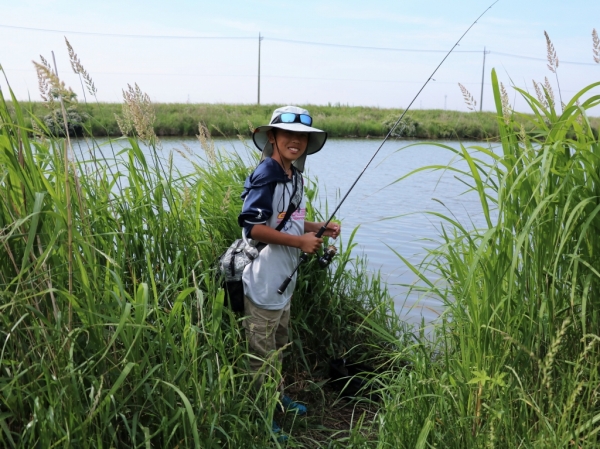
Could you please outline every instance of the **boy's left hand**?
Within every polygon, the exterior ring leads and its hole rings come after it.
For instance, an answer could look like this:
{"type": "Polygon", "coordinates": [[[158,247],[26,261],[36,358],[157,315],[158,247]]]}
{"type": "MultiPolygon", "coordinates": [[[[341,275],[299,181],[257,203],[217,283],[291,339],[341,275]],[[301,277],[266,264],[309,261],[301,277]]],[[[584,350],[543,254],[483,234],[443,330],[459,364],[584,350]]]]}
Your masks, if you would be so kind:
{"type": "Polygon", "coordinates": [[[323,234],[323,236],[331,237],[335,240],[337,238],[341,231],[341,224],[332,221],[328,223],[326,230],[323,234]]]}

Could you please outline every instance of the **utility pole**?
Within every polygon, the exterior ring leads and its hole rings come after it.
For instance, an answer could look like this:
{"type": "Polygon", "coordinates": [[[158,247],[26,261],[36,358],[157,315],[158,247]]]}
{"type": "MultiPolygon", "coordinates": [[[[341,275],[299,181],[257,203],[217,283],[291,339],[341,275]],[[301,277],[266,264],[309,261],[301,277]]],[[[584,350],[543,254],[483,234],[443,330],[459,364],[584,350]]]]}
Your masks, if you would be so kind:
{"type": "Polygon", "coordinates": [[[484,47],[483,55],[483,59],[482,78],[481,86],[480,105],[480,112],[482,111],[483,97],[484,82],[485,72],[485,67],[486,51],[486,47],[484,47]]]}
{"type": "Polygon", "coordinates": [[[263,39],[259,31],[258,44],[258,87],[257,104],[260,105],[260,95],[261,73],[260,75],[261,67],[261,42],[263,39]]]}

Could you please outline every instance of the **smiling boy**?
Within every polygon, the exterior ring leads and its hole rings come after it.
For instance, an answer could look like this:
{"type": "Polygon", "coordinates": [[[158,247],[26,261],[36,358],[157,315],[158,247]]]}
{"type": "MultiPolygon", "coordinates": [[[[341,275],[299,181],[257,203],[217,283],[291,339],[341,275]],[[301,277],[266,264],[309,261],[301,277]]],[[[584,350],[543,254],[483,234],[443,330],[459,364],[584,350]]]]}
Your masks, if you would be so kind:
{"type": "MultiPolygon", "coordinates": [[[[262,161],[255,170],[246,180],[242,196],[244,204],[238,220],[247,236],[254,241],[268,244],[251,264],[247,265],[243,273],[245,318],[243,323],[251,352],[262,359],[267,359],[274,351],[278,351],[277,358],[280,364],[282,360],[282,348],[288,343],[288,329],[290,317],[290,302],[296,281],[296,274],[282,295],[277,291],[282,282],[294,271],[301,252],[314,253],[322,246],[323,240],[315,235],[324,224],[306,221],[302,174],[307,156],[321,150],[327,138],[327,133],[312,126],[312,119],[307,110],[294,106],[286,106],[275,110],[269,124],[255,129],[252,140],[262,153],[262,161]],[[279,225],[288,216],[283,226],[279,225]]],[[[306,407],[283,395],[281,401],[284,408],[299,414],[306,414],[306,407]]],[[[258,373],[264,363],[251,357],[249,363],[258,388],[262,383],[263,375],[258,373]]],[[[336,238],[340,231],[340,225],[330,222],[324,235],[336,238]]],[[[273,421],[273,431],[280,432],[279,426],[273,421]]]]}

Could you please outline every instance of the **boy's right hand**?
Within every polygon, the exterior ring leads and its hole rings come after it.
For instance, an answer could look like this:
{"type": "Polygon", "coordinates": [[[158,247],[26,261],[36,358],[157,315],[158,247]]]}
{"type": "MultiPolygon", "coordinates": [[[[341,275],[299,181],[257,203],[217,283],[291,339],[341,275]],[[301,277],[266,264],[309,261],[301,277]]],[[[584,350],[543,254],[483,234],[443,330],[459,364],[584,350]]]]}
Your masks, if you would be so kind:
{"type": "Polygon", "coordinates": [[[323,243],[323,238],[317,238],[315,232],[304,233],[300,238],[300,249],[304,252],[308,254],[313,254],[318,251],[321,247],[323,243]]]}

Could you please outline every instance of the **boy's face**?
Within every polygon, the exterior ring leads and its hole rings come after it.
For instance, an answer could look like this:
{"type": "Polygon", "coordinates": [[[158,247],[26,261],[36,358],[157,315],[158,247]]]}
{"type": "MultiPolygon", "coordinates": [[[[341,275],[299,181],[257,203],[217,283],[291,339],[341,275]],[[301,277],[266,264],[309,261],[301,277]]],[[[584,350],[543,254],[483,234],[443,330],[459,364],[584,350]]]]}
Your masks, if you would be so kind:
{"type": "Polygon", "coordinates": [[[267,136],[274,149],[272,157],[282,163],[287,167],[292,162],[296,160],[303,155],[306,150],[308,142],[308,133],[304,132],[294,132],[286,130],[278,129],[268,131],[267,136]]]}

